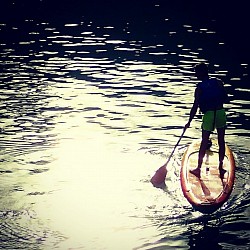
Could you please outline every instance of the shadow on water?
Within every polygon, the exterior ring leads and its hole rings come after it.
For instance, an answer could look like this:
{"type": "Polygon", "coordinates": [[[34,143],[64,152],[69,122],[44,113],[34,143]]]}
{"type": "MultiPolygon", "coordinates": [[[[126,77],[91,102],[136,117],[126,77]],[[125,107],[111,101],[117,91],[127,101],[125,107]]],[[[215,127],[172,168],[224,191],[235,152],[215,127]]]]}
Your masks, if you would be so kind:
{"type": "MultiPolygon", "coordinates": [[[[176,215],[173,217],[162,218],[158,229],[161,233],[161,237],[158,241],[145,245],[141,248],[137,249],[166,249],[164,248],[173,249],[179,248],[182,249],[234,249],[235,247],[239,249],[245,249],[250,244],[249,237],[249,229],[248,214],[243,215],[242,211],[245,207],[239,207],[238,209],[230,208],[220,210],[211,215],[203,215],[198,212],[192,211],[187,206],[185,211],[189,211],[182,214],[176,215]],[[244,234],[244,238],[240,236],[244,234]]],[[[175,212],[172,209],[172,214],[175,212]]]]}

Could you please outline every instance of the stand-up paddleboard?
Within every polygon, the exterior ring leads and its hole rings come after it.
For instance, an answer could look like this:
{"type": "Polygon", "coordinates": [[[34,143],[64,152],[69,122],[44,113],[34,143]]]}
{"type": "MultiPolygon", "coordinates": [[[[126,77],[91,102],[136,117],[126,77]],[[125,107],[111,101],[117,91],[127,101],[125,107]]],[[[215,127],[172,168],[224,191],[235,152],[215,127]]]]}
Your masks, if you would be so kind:
{"type": "Polygon", "coordinates": [[[219,160],[218,145],[216,140],[212,139],[212,145],[206,152],[203,162],[201,170],[201,177],[199,178],[188,171],[197,168],[198,154],[200,144],[200,140],[195,140],[187,149],[183,156],[181,169],[180,176],[181,185],[184,196],[193,207],[194,209],[199,211],[203,213],[213,213],[225,203],[228,199],[232,191],[234,183],[235,175],[235,162],[232,151],[230,149],[226,144],[225,156],[223,164],[223,168],[227,171],[221,179],[218,167],[219,165],[219,160]]]}

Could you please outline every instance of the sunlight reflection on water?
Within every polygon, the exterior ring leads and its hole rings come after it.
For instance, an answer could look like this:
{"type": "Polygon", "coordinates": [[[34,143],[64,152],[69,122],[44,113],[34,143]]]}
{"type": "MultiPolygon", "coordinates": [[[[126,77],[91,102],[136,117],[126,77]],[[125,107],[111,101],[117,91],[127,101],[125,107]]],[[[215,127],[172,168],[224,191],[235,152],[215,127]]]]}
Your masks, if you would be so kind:
{"type": "MultiPolygon", "coordinates": [[[[54,155],[57,159],[51,166],[49,171],[39,181],[41,185],[53,191],[45,198],[43,206],[37,204],[38,215],[45,220],[49,220],[49,224],[55,231],[59,231],[68,237],[67,241],[63,243],[61,247],[79,247],[84,243],[84,247],[93,247],[94,241],[101,245],[95,245],[96,249],[103,247],[109,249],[117,249],[122,241],[126,241],[128,249],[136,245],[140,240],[142,229],[144,237],[146,234],[152,239],[157,232],[157,228],[150,224],[144,213],[145,206],[150,207],[155,198],[146,196],[147,192],[150,192],[151,187],[146,183],[142,186],[140,178],[144,177],[146,180],[145,172],[142,167],[145,163],[145,154],[138,158],[138,154],[124,154],[120,153],[120,149],[107,148],[107,137],[97,132],[91,135],[91,141],[78,134],[83,132],[81,129],[70,134],[70,138],[62,140],[57,147],[54,155]],[[141,195],[144,193],[144,202],[141,196],[140,200],[135,190],[145,188],[141,195]],[[144,229],[138,227],[138,223],[144,227],[144,229]]],[[[155,160],[149,155],[147,155],[148,163],[155,164],[155,160]]]]}

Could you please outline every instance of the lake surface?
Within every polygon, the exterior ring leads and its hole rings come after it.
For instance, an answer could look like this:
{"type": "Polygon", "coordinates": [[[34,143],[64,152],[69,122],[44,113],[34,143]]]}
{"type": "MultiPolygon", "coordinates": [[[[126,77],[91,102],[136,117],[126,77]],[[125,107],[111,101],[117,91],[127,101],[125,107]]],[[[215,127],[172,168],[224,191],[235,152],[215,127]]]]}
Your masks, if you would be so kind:
{"type": "Polygon", "coordinates": [[[74,6],[61,2],[57,6],[45,1],[36,1],[31,5],[14,2],[6,5],[0,24],[0,63],[1,67],[0,80],[0,130],[0,189],[1,193],[0,208],[0,249],[179,249],[205,249],[204,244],[207,249],[249,249],[250,198],[249,193],[249,144],[249,120],[250,112],[248,63],[243,48],[247,48],[247,44],[235,44],[228,34],[221,30],[223,23],[213,15],[202,16],[195,13],[185,16],[183,7],[165,5],[161,2],[150,1],[145,4],[112,5],[78,4],[74,6]],[[201,116],[197,116],[181,141],[170,163],[164,191],[151,186],[150,177],[166,161],[177,141],[188,118],[193,99],[193,94],[197,81],[193,74],[193,66],[200,62],[209,62],[210,74],[223,80],[231,100],[227,105],[228,125],[225,138],[234,153],[237,166],[235,187],[228,202],[213,215],[204,215],[193,210],[182,194],[179,181],[179,170],[182,155],[189,143],[200,136],[201,116]]]}

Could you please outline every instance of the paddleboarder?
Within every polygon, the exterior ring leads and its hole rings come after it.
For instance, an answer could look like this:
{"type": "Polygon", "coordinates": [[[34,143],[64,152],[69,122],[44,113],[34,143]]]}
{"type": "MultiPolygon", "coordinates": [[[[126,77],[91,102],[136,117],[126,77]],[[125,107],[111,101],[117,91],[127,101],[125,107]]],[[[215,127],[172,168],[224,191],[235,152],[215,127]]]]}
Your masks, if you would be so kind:
{"type": "Polygon", "coordinates": [[[201,63],[195,66],[195,75],[200,82],[197,85],[194,95],[194,101],[190,113],[189,119],[185,127],[186,130],[189,127],[198,109],[198,107],[203,114],[202,123],[202,139],[199,151],[197,168],[189,171],[200,179],[200,172],[204,155],[209,141],[209,137],[212,131],[216,128],[217,132],[218,141],[219,149],[219,168],[220,176],[222,179],[226,171],[223,168],[223,163],[225,152],[225,139],[226,117],[226,112],[222,105],[228,101],[228,97],[225,90],[223,82],[219,79],[210,77],[208,73],[208,68],[205,63],[201,63]]]}

